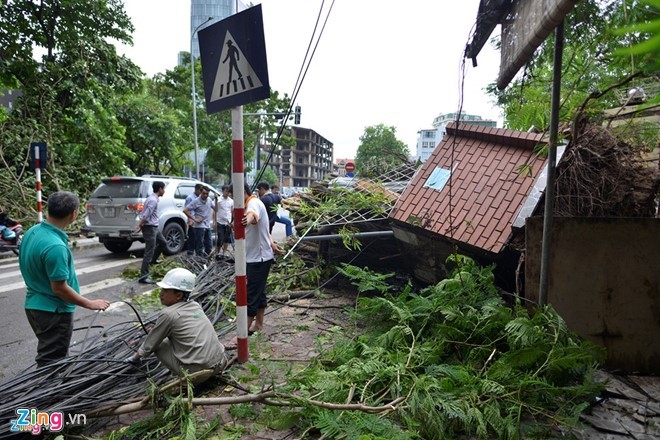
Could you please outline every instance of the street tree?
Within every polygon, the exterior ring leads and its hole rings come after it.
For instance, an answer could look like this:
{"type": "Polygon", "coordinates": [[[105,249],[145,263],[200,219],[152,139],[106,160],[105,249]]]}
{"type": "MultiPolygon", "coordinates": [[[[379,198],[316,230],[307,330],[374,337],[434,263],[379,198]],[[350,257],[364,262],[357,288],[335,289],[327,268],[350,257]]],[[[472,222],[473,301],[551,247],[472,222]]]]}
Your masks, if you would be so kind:
{"type": "Polygon", "coordinates": [[[355,160],[356,164],[356,171],[361,175],[367,177],[375,177],[395,167],[404,163],[408,160],[409,150],[404,142],[396,138],[396,128],[392,126],[387,126],[383,124],[366,127],[364,133],[360,138],[360,142],[355,160]]]}
{"type": "MultiPolygon", "coordinates": [[[[626,84],[631,87],[645,83],[644,77],[652,77],[657,74],[657,52],[628,51],[625,56],[618,56],[622,48],[632,48],[649,39],[650,31],[642,27],[633,32],[619,32],[620,28],[657,19],[658,10],[653,8],[649,0],[585,0],[578,2],[566,18],[562,78],[560,120],[567,121],[573,119],[586,99],[619,84],[626,84]]],[[[548,128],[549,122],[553,64],[554,38],[547,38],[524,69],[523,73],[502,91],[497,90],[494,83],[487,90],[496,99],[496,103],[503,108],[506,127],[525,131],[534,126],[544,131],[548,128]]],[[[591,101],[585,111],[586,116],[597,116],[605,109],[621,105],[621,97],[616,95],[614,89],[591,101]]]]}
{"type": "Polygon", "coordinates": [[[35,205],[26,200],[32,196],[26,185],[32,186],[33,178],[28,166],[28,144],[35,141],[46,141],[49,147],[48,168],[43,175],[45,196],[52,190],[65,189],[76,191],[84,198],[97,185],[100,177],[124,169],[124,160],[132,154],[124,143],[125,130],[114,113],[116,97],[137,90],[142,71],[129,60],[118,55],[112,41],[130,43],[133,28],[120,1],[53,0],[49,1],[9,0],[0,5],[0,84],[5,88],[21,90],[22,96],[16,100],[13,110],[0,122],[0,157],[4,165],[0,173],[0,191],[13,201],[20,217],[30,214],[24,210],[35,205]]]}
{"type": "Polygon", "coordinates": [[[184,167],[192,164],[185,154],[191,150],[188,142],[189,130],[188,125],[183,125],[179,117],[179,113],[174,107],[168,106],[149,93],[145,90],[141,93],[128,95],[117,103],[116,111],[118,120],[125,128],[125,145],[132,153],[126,157],[126,165],[132,173],[139,174],[180,175],[184,167]]]}

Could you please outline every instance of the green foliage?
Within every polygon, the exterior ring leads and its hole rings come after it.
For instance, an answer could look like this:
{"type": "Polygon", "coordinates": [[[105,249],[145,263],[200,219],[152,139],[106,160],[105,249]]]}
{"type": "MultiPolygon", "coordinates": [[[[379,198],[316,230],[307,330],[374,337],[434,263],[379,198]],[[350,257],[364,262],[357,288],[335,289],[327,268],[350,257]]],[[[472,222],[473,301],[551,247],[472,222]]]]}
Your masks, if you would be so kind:
{"type": "Polygon", "coordinates": [[[342,240],[342,242],[345,248],[351,250],[360,250],[362,247],[361,242],[355,237],[355,233],[359,232],[359,229],[355,228],[350,225],[344,225],[338,232],[342,240]]]}
{"type": "Polygon", "coordinates": [[[299,426],[300,419],[300,415],[298,411],[294,411],[277,407],[265,407],[259,419],[272,430],[287,430],[299,426]]]}
{"type": "Polygon", "coordinates": [[[649,73],[653,73],[660,69],[660,61],[657,55],[660,51],[660,0],[640,0],[638,7],[641,9],[645,9],[651,14],[637,15],[631,20],[632,24],[620,28],[615,31],[616,35],[638,36],[642,36],[641,40],[631,43],[628,47],[617,49],[616,54],[621,56],[628,57],[640,56],[649,58],[649,63],[642,66],[648,69],[649,73]],[[643,39],[643,36],[647,36],[647,39],[643,39]]]}
{"type": "MultiPolygon", "coordinates": [[[[648,75],[657,70],[657,51],[645,52],[654,48],[657,41],[652,36],[655,28],[650,23],[657,22],[657,8],[655,13],[648,0],[585,0],[578,2],[566,18],[564,51],[563,60],[560,117],[561,122],[573,119],[577,110],[590,95],[620,82],[625,78],[640,71],[648,75]],[[635,32],[617,31],[621,28],[635,32]]],[[[535,53],[534,57],[525,68],[523,75],[512,82],[505,90],[499,91],[494,84],[488,87],[488,92],[503,109],[507,128],[527,131],[532,125],[545,131],[549,124],[553,61],[554,39],[550,36],[535,53]]],[[[601,114],[602,110],[620,105],[618,97],[612,92],[592,101],[586,111],[587,116],[595,117],[601,114]]]]}
{"type": "Polygon", "coordinates": [[[406,162],[409,151],[405,143],[396,138],[396,128],[392,126],[386,126],[382,123],[375,126],[366,127],[364,133],[360,138],[360,142],[355,160],[357,173],[364,177],[374,177],[380,175],[394,167],[406,162]]]}
{"type": "Polygon", "coordinates": [[[118,56],[109,39],[130,43],[131,25],[120,2],[53,1],[36,3],[28,0],[16,0],[2,3],[0,18],[0,57],[4,60],[0,72],[0,83],[20,90],[22,96],[16,100],[13,110],[0,124],[0,158],[4,166],[0,175],[0,189],[6,197],[8,207],[19,219],[34,218],[34,205],[30,189],[34,187],[34,176],[28,165],[28,144],[43,140],[49,147],[48,168],[42,175],[45,198],[52,191],[63,189],[75,191],[84,199],[98,183],[100,175],[125,171],[124,160],[131,152],[123,146],[124,130],[114,114],[114,99],[135,89],[139,84],[140,70],[126,58],[118,56]],[[44,54],[40,59],[35,58],[35,49],[42,49],[44,54]]]}
{"type": "MultiPolygon", "coordinates": [[[[271,185],[276,184],[279,180],[279,178],[273,169],[269,167],[267,167],[264,171],[261,177],[260,181],[265,181],[271,185]]],[[[273,207],[274,210],[277,207],[273,207]]]]}
{"type": "MultiPolygon", "coordinates": [[[[359,213],[366,215],[384,215],[392,206],[392,200],[387,197],[386,192],[377,191],[366,191],[341,187],[332,187],[330,197],[321,197],[311,202],[305,199],[300,199],[300,203],[295,213],[298,222],[312,221],[310,227],[316,228],[316,222],[321,220],[332,223],[330,220],[339,219],[359,213]]],[[[357,230],[349,225],[342,227],[339,231],[343,243],[347,249],[360,250],[361,244],[354,234],[357,230]]]]}
{"type": "Polygon", "coordinates": [[[230,405],[229,412],[233,417],[240,419],[256,419],[258,414],[254,407],[251,403],[242,403],[238,404],[230,405]]]}
{"type": "Polygon", "coordinates": [[[375,414],[361,414],[353,412],[343,412],[338,416],[335,411],[322,409],[314,411],[313,420],[314,427],[319,430],[324,438],[359,440],[373,439],[394,440],[404,440],[417,438],[414,432],[407,432],[388,419],[384,419],[375,414]]]}
{"type": "Polygon", "coordinates": [[[316,265],[308,266],[302,258],[296,254],[292,254],[285,260],[278,260],[277,270],[269,273],[267,285],[267,291],[275,294],[295,290],[302,290],[313,289],[318,286],[321,275],[321,268],[316,265]]]}
{"type": "MultiPolygon", "coordinates": [[[[121,1],[50,1],[13,0],[0,3],[0,84],[3,89],[18,89],[23,95],[15,101],[12,112],[0,111],[0,190],[5,196],[0,204],[1,209],[24,223],[36,215],[33,200],[34,174],[29,168],[27,147],[31,142],[42,141],[48,144],[48,169],[42,173],[44,199],[54,191],[65,189],[77,193],[84,202],[104,176],[151,173],[182,175],[185,166],[193,165],[188,155],[194,148],[193,136],[190,64],[176,67],[151,79],[144,79],[141,70],[127,58],[116,53],[115,42],[131,43],[132,25],[121,1]]],[[[203,106],[202,87],[198,87],[199,147],[208,150],[207,166],[228,175],[230,168],[231,125],[228,112],[207,116],[203,106]]],[[[253,155],[255,140],[262,135],[275,133],[277,125],[273,116],[261,118],[246,118],[245,156],[248,161],[253,155]]],[[[271,99],[246,106],[246,113],[264,108],[267,112],[280,111],[288,106],[289,97],[281,98],[273,91],[271,99]]],[[[197,84],[201,86],[201,68],[197,68],[197,84]]],[[[291,142],[291,137],[284,137],[284,142],[291,142]]]]}
{"type": "MultiPolygon", "coordinates": [[[[192,409],[193,388],[191,382],[188,380],[183,382],[178,396],[160,396],[168,404],[164,410],[159,410],[152,416],[141,420],[129,426],[110,433],[109,439],[122,438],[148,440],[157,440],[165,438],[171,438],[175,435],[181,439],[192,440],[204,438],[219,425],[218,418],[209,424],[201,423],[192,409]],[[203,428],[198,432],[199,427],[203,428]]],[[[156,399],[154,394],[151,399],[156,399]]]]}
{"type": "Polygon", "coordinates": [[[150,94],[145,89],[140,93],[127,96],[119,101],[116,105],[117,120],[125,127],[125,144],[131,153],[125,155],[127,165],[133,173],[138,174],[181,175],[184,165],[193,165],[186,155],[189,150],[188,138],[190,130],[188,126],[182,126],[176,110],[166,105],[150,94]]]}
{"type": "Polygon", "coordinates": [[[389,291],[389,286],[386,282],[386,280],[394,276],[394,273],[384,274],[380,274],[370,270],[368,267],[362,268],[344,263],[342,263],[342,267],[338,267],[337,271],[352,280],[353,284],[358,288],[358,292],[376,291],[382,294],[389,291]]]}
{"type": "MultiPolygon", "coordinates": [[[[464,435],[480,438],[520,439],[523,418],[539,426],[551,426],[557,423],[573,424],[600,389],[591,376],[594,368],[603,357],[602,350],[572,334],[557,313],[550,307],[540,309],[531,314],[519,304],[509,307],[498,298],[491,267],[481,267],[465,256],[452,256],[449,262],[455,266],[450,278],[416,293],[409,285],[398,294],[360,299],[356,319],[366,331],[350,339],[334,333],[333,349],[324,351],[317,367],[300,372],[290,383],[300,396],[313,395],[315,399],[341,404],[356,403],[374,407],[384,405],[398,398],[406,399],[395,411],[378,415],[344,411],[340,413],[305,405],[301,424],[319,429],[325,438],[452,438],[464,435]]],[[[387,291],[380,277],[367,271],[346,266],[342,270],[365,289],[387,291]]]]}

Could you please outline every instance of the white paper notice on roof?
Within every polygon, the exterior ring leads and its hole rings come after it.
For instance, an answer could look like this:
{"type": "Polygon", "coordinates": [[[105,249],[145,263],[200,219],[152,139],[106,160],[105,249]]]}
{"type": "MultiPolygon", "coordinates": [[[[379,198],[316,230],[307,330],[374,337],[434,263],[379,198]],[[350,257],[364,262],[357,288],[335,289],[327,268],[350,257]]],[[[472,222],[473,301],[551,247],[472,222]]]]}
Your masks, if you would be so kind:
{"type": "Polygon", "coordinates": [[[442,190],[448,181],[451,176],[451,171],[447,169],[436,167],[426,181],[423,186],[438,190],[442,190]]]}

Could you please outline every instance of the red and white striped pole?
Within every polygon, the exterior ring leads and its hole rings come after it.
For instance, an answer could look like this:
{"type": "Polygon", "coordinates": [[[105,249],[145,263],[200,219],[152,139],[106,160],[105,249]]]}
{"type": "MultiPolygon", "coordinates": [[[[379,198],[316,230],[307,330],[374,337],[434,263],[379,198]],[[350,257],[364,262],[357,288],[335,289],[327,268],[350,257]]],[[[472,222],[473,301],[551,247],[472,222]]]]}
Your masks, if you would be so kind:
{"type": "Polygon", "coordinates": [[[37,209],[38,223],[41,223],[43,221],[42,202],[42,194],[41,177],[40,154],[40,150],[39,145],[35,145],[34,148],[35,165],[36,185],[37,205],[37,209]]]}
{"type": "Polygon", "coordinates": [[[238,362],[245,362],[249,359],[248,344],[247,288],[246,265],[245,229],[242,223],[245,211],[243,129],[243,106],[231,108],[232,128],[232,180],[234,203],[235,260],[236,296],[237,351],[238,350],[238,362]]]}

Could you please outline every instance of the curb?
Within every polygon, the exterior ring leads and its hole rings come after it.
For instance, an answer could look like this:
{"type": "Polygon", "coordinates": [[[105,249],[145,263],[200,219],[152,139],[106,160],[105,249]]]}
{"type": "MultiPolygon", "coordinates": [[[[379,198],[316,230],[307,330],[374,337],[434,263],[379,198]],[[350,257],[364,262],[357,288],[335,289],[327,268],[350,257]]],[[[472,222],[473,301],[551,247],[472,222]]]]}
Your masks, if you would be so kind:
{"type": "Polygon", "coordinates": [[[91,238],[81,238],[69,237],[69,246],[73,253],[74,252],[82,248],[90,247],[95,246],[102,246],[97,237],[91,238]]]}
{"type": "MultiPolygon", "coordinates": [[[[69,237],[69,246],[73,253],[83,248],[87,248],[95,246],[101,246],[101,243],[99,242],[97,237],[91,238],[85,238],[69,237]]],[[[0,253],[0,260],[11,258],[18,258],[12,251],[10,251],[0,253]]]]}

